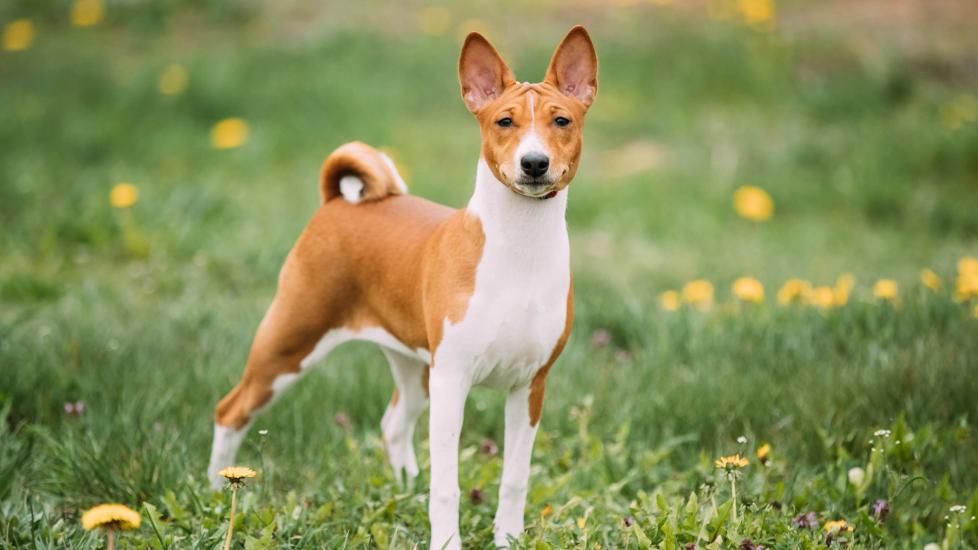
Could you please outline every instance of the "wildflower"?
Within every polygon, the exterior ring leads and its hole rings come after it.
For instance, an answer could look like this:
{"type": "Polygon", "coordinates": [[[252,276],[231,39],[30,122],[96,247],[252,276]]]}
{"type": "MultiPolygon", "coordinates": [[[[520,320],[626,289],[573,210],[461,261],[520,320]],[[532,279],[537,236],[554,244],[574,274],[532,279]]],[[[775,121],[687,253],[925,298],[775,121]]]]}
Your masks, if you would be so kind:
{"type": "Polygon", "coordinates": [[[451,13],[445,8],[441,6],[429,6],[418,12],[416,23],[419,31],[423,34],[429,36],[442,36],[447,32],[451,23],[451,13]]]}
{"type": "Polygon", "coordinates": [[[552,506],[548,504],[541,510],[540,515],[541,518],[544,518],[552,514],[553,510],[552,506]]]}
{"type": "Polygon", "coordinates": [[[843,306],[847,304],[850,296],[851,291],[854,287],[855,283],[855,279],[852,275],[847,273],[842,275],[837,278],[834,289],[834,302],[836,306],[843,306]]]}
{"type": "Polygon", "coordinates": [[[818,527],[818,520],[815,512],[810,511],[805,513],[800,514],[793,518],[791,522],[792,526],[801,529],[812,529],[818,527]]]}
{"type": "Polygon", "coordinates": [[[493,439],[489,438],[484,438],[479,446],[479,452],[486,456],[496,456],[498,453],[498,447],[496,443],[493,439]]]}
{"type": "Polygon", "coordinates": [[[738,436],[736,440],[738,444],[742,444],[740,445],[746,444],[748,440],[746,436],[742,435],[738,436]]]}
{"type": "Polygon", "coordinates": [[[954,505],[949,508],[949,511],[953,513],[964,513],[967,511],[967,507],[964,505],[959,505],[954,505]]]}
{"type": "Polygon", "coordinates": [[[685,284],[682,290],[682,297],[684,301],[693,305],[701,310],[707,310],[712,307],[714,296],[714,287],[709,281],[702,279],[696,279],[685,284]]]}
{"type": "Polygon", "coordinates": [[[481,490],[477,488],[472,488],[469,495],[470,502],[475,505],[478,505],[484,502],[484,496],[481,490]]]}
{"type": "Polygon", "coordinates": [[[932,542],[925,545],[923,550],[941,550],[941,546],[939,544],[935,543],[932,542]]]}
{"type": "Polygon", "coordinates": [[[747,23],[756,25],[770,22],[774,16],[774,7],[773,0],[738,0],[737,6],[742,15],[747,23]]]}
{"type": "Polygon", "coordinates": [[[873,291],[876,298],[893,302],[897,301],[898,297],[898,286],[895,280],[889,279],[880,279],[875,283],[873,291]]]}
{"type": "Polygon", "coordinates": [[[785,283],[778,292],[778,302],[783,305],[794,303],[803,303],[807,302],[811,293],[811,284],[805,280],[796,278],[792,278],[785,282],[785,283]]]}
{"type": "Polygon", "coordinates": [[[749,465],[749,461],[745,458],[741,457],[739,453],[733,455],[721,457],[715,460],[715,465],[717,469],[721,469],[729,471],[731,470],[743,468],[749,465]]]}
{"type": "Polygon", "coordinates": [[[732,289],[735,296],[742,301],[755,303],[759,303],[763,302],[764,296],[764,289],[762,284],[756,279],[752,277],[741,277],[734,282],[732,289]]]}
{"type": "Polygon", "coordinates": [[[94,507],[83,513],[81,520],[83,528],[88,531],[98,528],[103,529],[106,533],[108,550],[115,550],[115,531],[129,530],[138,528],[141,522],[141,517],[139,513],[121,504],[103,504],[94,507]]]}
{"type": "Polygon", "coordinates": [[[969,257],[960,259],[957,265],[958,271],[958,276],[955,287],[955,296],[957,300],[964,301],[974,297],[978,297],[978,259],[969,257]]]}
{"type": "Polygon", "coordinates": [[[958,274],[969,274],[978,273],[978,258],[968,257],[962,257],[957,264],[958,274]]]}
{"type": "Polygon", "coordinates": [[[84,412],[85,408],[85,403],[80,400],[73,402],[65,402],[63,406],[65,413],[71,416],[75,416],[80,415],[84,412]]]}
{"type": "Polygon", "coordinates": [[[334,423],[346,431],[350,431],[351,427],[351,422],[349,416],[343,412],[339,412],[334,415],[334,423]]]}
{"type": "Polygon", "coordinates": [[[734,196],[734,207],[737,213],[742,217],[751,221],[766,221],[772,217],[774,209],[773,201],[769,194],[761,188],[753,186],[742,186],[735,191],[734,196]]]}
{"type": "Polygon", "coordinates": [[[225,478],[233,485],[237,484],[240,485],[244,483],[244,479],[253,478],[257,476],[257,472],[247,467],[241,467],[234,466],[225,468],[218,472],[219,475],[225,478]]]}
{"type": "Polygon", "coordinates": [[[158,86],[160,93],[172,96],[179,95],[186,89],[188,81],[188,73],[185,67],[179,64],[172,63],[165,66],[160,73],[159,77],[158,86]]]}
{"type": "Polygon", "coordinates": [[[680,306],[680,295],[677,291],[671,290],[659,294],[658,301],[661,308],[667,311],[676,311],[680,306]]]}
{"type": "Polygon", "coordinates": [[[764,547],[760,545],[755,543],[749,538],[744,538],[740,543],[737,550],[764,550],[764,547]]]}
{"type": "Polygon", "coordinates": [[[217,473],[228,480],[232,493],[229,515],[229,520],[225,543],[224,550],[230,550],[232,538],[236,505],[236,496],[238,489],[244,485],[244,480],[250,478],[255,478],[257,474],[252,468],[232,466],[223,469],[217,473]]]}
{"type": "Polygon", "coordinates": [[[598,329],[593,332],[591,340],[592,347],[597,348],[602,348],[607,346],[611,341],[611,335],[609,331],[605,329],[598,329]]]}
{"type": "Polygon", "coordinates": [[[35,33],[35,29],[32,21],[26,18],[22,18],[10,22],[6,25],[3,35],[3,49],[7,51],[21,51],[27,49],[33,41],[35,33]]]}
{"type": "Polygon", "coordinates": [[[763,464],[767,462],[771,449],[771,444],[765,443],[758,448],[756,452],[756,456],[761,463],[763,464]]]}
{"type": "Polygon", "coordinates": [[[842,532],[853,531],[853,527],[846,522],[843,518],[839,520],[834,520],[826,522],[823,527],[823,530],[828,533],[837,533],[842,532]]]}
{"type": "Polygon", "coordinates": [[[240,118],[228,118],[220,121],[213,126],[211,132],[211,142],[213,147],[217,149],[229,149],[238,147],[244,144],[247,139],[248,133],[248,127],[246,122],[240,118]]]}
{"type": "Polygon", "coordinates": [[[862,468],[858,467],[854,467],[849,470],[847,475],[849,483],[854,486],[858,487],[862,486],[865,479],[865,472],[862,468]]]}
{"type": "Polygon", "coordinates": [[[71,25],[78,27],[86,27],[95,25],[103,18],[104,10],[104,6],[102,0],[76,0],[71,12],[71,25]]]}
{"type": "Polygon", "coordinates": [[[818,286],[811,290],[809,300],[813,305],[823,309],[829,309],[836,305],[836,291],[832,287],[824,286],[818,286]]]}
{"type": "Polygon", "coordinates": [[[874,437],[881,437],[885,438],[890,436],[891,435],[891,431],[887,429],[879,429],[874,432],[874,437]]]}
{"type": "Polygon", "coordinates": [[[577,520],[577,524],[578,528],[583,530],[585,527],[587,517],[579,517],[577,520]]]}
{"type": "Polygon", "coordinates": [[[133,184],[126,182],[116,184],[111,190],[109,198],[111,206],[115,208],[123,209],[131,207],[138,201],[139,195],[138,189],[133,184]]]}
{"type": "Polygon", "coordinates": [[[878,522],[884,522],[890,511],[890,508],[886,500],[880,499],[874,502],[871,508],[873,515],[878,522]]]}
{"type": "Polygon", "coordinates": [[[266,429],[262,429],[258,431],[258,432],[261,437],[264,437],[268,435],[269,431],[266,429]]]}
{"type": "Polygon", "coordinates": [[[635,522],[635,520],[633,516],[625,516],[623,519],[623,523],[625,527],[631,527],[635,522]]]}
{"type": "Polygon", "coordinates": [[[934,292],[938,292],[942,285],[941,279],[935,272],[930,269],[923,269],[920,274],[921,283],[926,287],[934,292]]]}

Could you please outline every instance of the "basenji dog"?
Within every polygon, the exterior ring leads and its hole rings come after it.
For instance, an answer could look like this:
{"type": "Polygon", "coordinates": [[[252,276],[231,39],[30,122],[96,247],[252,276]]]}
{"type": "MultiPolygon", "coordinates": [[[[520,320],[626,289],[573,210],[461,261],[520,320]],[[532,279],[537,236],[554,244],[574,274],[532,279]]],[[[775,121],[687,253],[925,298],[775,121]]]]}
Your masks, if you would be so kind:
{"type": "Polygon", "coordinates": [[[416,419],[430,405],[430,482],[429,513],[432,549],[460,549],[458,455],[465,399],[475,383],[506,391],[503,468],[493,534],[497,545],[505,547],[522,533],[532,448],[542,408],[547,374],[565,345],[572,323],[572,284],[565,213],[569,186],[579,166],[585,115],[597,92],[597,57],[586,29],[575,26],[556,48],[542,83],[520,83],[492,45],[479,33],[468,34],[460,54],[459,73],[463,101],[479,122],[482,140],[474,192],[466,207],[458,211],[406,194],[406,186],[390,158],[359,141],[343,145],[325,160],[320,177],[322,204],[285,260],[275,297],[258,328],[241,381],[217,405],[213,445],[208,473],[216,489],[222,483],[217,471],[232,464],[241,441],[257,414],[299,378],[301,374],[344,341],[365,340],[379,344],[390,365],[396,387],[381,423],[386,451],[398,482],[409,483],[420,473],[412,444],[416,419]]]}

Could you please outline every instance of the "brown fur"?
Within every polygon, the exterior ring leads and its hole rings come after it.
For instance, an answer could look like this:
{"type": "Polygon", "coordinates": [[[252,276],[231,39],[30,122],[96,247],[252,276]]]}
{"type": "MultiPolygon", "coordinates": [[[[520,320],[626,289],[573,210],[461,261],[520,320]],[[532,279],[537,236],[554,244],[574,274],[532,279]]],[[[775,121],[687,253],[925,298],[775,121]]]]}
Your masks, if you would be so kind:
{"type": "Polygon", "coordinates": [[[395,176],[378,151],[362,142],[350,142],[338,148],[325,160],[321,169],[320,184],[320,192],[323,203],[340,196],[339,180],[346,175],[356,175],[363,181],[364,185],[361,195],[361,201],[379,200],[388,196],[402,194],[395,182],[395,176]]]}

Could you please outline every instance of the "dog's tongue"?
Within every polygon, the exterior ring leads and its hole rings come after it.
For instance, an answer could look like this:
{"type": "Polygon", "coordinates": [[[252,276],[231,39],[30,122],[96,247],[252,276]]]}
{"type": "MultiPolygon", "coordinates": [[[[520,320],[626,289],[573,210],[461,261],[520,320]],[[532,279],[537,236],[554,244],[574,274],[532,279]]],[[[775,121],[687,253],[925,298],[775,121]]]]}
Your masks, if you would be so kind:
{"type": "Polygon", "coordinates": [[[542,197],[543,200],[550,199],[556,196],[557,195],[557,191],[555,190],[547,194],[542,197]]]}

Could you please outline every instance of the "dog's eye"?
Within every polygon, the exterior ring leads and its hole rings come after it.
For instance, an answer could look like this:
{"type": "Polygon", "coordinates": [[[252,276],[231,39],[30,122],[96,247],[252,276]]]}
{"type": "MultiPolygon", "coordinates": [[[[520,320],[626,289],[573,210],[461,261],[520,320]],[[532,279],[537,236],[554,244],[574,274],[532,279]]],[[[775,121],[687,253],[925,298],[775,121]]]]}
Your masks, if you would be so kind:
{"type": "Polygon", "coordinates": [[[501,127],[507,128],[512,126],[513,122],[512,118],[508,117],[506,117],[497,121],[496,124],[501,127]]]}
{"type": "Polygon", "coordinates": [[[564,117],[556,117],[554,120],[555,125],[559,127],[565,127],[569,125],[571,121],[568,119],[564,117]]]}

